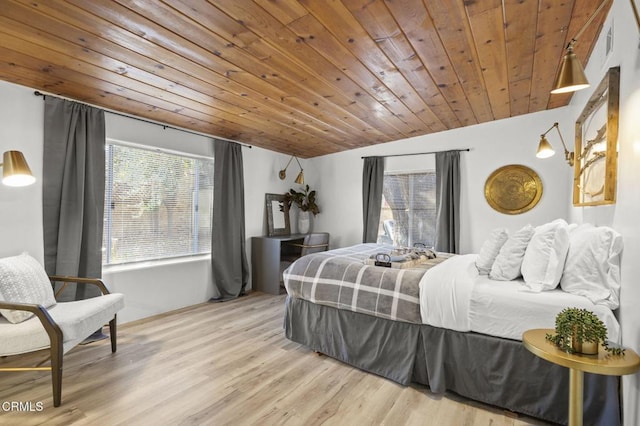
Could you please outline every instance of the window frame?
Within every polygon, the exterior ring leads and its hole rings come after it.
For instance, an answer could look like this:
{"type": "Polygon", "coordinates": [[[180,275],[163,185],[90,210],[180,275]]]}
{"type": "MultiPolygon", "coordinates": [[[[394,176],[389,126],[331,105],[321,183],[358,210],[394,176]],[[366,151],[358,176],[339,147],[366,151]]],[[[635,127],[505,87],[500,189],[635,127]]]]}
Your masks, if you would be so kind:
{"type": "MultiPolygon", "coordinates": [[[[168,262],[172,262],[178,260],[211,255],[211,248],[209,251],[196,253],[180,254],[164,256],[156,258],[133,260],[114,263],[110,263],[112,242],[112,226],[106,226],[107,216],[111,225],[112,209],[113,202],[112,191],[108,188],[113,188],[113,150],[109,149],[109,145],[114,145],[128,148],[177,156],[185,158],[200,160],[214,161],[213,155],[203,155],[167,148],[135,143],[111,138],[106,138],[105,145],[105,201],[104,206],[105,212],[104,217],[102,250],[106,251],[102,263],[103,268],[115,268],[119,267],[153,262],[157,263],[168,262]],[[104,240],[108,237],[107,241],[104,240]]],[[[192,223],[196,225],[198,216],[197,211],[198,207],[192,210],[192,223]]],[[[197,232],[197,226],[192,226],[192,232],[197,232]]],[[[197,185],[197,192],[200,193],[200,185],[197,185]]]]}
{"type": "MultiPolygon", "coordinates": [[[[383,190],[382,199],[388,204],[384,195],[384,181],[387,176],[431,174],[435,179],[436,173],[435,167],[434,169],[406,170],[385,170],[383,178],[383,190]]],[[[413,244],[420,243],[419,241],[411,241],[412,228],[414,220],[414,215],[413,213],[409,215],[408,221],[407,238],[408,245],[412,246],[413,244]]],[[[414,197],[411,196],[415,191],[413,182],[409,185],[408,210],[413,212],[415,204],[414,197]]],[[[379,229],[384,229],[382,215],[383,206],[381,203],[381,213],[379,223],[379,229]]],[[[435,244],[435,235],[433,235],[433,244],[435,244]]],[[[393,240],[393,245],[397,245],[397,241],[393,240]]],[[[434,193],[434,198],[438,195],[434,193]]],[[[435,206],[437,212],[437,203],[435,206]]],[[[390,208],[391,211],[395,210],[390,208]]],[[[434,192],[436,190],[434,186],[434,192]]]]}

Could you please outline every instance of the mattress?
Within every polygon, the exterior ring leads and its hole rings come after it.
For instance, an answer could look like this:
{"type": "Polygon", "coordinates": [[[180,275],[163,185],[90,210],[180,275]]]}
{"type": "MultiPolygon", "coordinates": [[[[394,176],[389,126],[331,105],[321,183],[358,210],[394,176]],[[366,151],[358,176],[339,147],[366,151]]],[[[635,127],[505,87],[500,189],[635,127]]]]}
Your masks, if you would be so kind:
{"type": "Polygon", "coordinates": [[[430,325],[465,332],[470,331],[507,339],[520,340],[526,330],[537,328],[554,328],[556,315],[565,308],[570,307],[584,308],[591,311],[603,321],[608,331],[608,340],[614,343],[620,343],[620,326],[612,311],[605,305],[595,304],[585,297],[563,291],[559,287],[552,291],[534,292],[528,289],[521,278],[510,281],[490,280],[487,275],[479,275],[475,266],[476,254],[456,256],[427,271],[420,282],[420,300],[422,323],[430,325]]]}
{"type": "Polygon", "coordinates": [[[523,332],[531,328],[555,328],[555,318],[559,312],[568,307],[584,308],[593,312],[603,321],[608,331],[608,340],[614,343],[620,343],[620,326],[612,311],[607,306],[594,304],[585,297],[565,292],[558,287],[554,290],[537,293],[529,292],[522,279],[511,281],[500,281],[490,280],[485,274],[477,278],[473,288],[469,309],[470,329],[475,332],[516,340],[521,340],[523,332]]]}

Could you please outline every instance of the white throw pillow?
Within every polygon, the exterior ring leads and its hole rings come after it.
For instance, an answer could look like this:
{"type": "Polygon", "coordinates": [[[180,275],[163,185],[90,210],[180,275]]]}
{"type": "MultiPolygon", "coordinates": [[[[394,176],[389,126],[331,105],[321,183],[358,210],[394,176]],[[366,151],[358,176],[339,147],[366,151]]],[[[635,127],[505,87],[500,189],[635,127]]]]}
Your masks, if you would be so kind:
{"type": "MultiPolygon", "coordinates": [[[[7,302],[36,304],[40,304],[47,308],[56,304],[54,295],[52,285],[42,265],[27,253],[21,255],[0,259],[0,300],[7,302]]],[[[30,318],[33,314],[27,311],[2,309],[0,312],[8,321],[15,324],[30,318]]]]}
{"type": "Polygon", "coordinates": [[[534,227],[530,225],[526,225],[508,238],[504,245],[501,248],[492,266],[489,276],[490,279],[506,281],[517,279],[521,274],[521,265],[528,244],[534,232],[534,227]]]}
{"type": "Polygon", "coordinates": [[[551,290],[555,289],[559,283],[562,275],[569,246],[569,236],[568,225],[564,220],[560,219],[537,227],[533,236],[530,241],[525,253],[521,269],[525,284],[530,289],[537,292],[551,290]]]}
{"type": "Polygon", "coordinates": [[[604,305],[612,309],[619,308],[620,274],[620,256],[623,249],[622,235],[608,227],[595,227],[591,225],[582,225],[570,234],[570,244],[563,274],[560,283],[562,290],[586,297],[594,303],[604,305]]]}
{"type": "Polygon", "coordinates": [[[475,263],[480,275],[488,275],[490,272],[493,264],[502,246],[504,245],[508,238],[508,231],[504,228],[499,228],[493,230],[488,239],[484,243],[479,253],[475,263]]]}

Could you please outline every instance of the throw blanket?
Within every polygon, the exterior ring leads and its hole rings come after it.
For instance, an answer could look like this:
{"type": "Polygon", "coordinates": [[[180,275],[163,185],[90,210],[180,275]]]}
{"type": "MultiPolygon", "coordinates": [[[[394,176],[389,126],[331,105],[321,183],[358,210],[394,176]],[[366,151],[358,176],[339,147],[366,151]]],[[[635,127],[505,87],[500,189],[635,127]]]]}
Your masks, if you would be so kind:
{"type": "Polygon", "coordinates": [[[420,283],[420,303],[422,322],[437,327],[446,328],[457,331],[470,331],[469,312],[471,295],[478,273],[475,263],[477,257],[476,253],[452,257],[447,264],[439,268],[433,268],[426,272],[420,283]]]}
{"type": "Polygon", "coordinates": [[[419,283],[426,271],[451,255],[440,254],[434,259],[428,260],[418,268],[398,269],[373,266],[364,263],[372,255],[383,252],[390,252],[394,247],[375,244],[361,244],[355,246],[307,255],[295,261],[284,273],[284,281],[288,294],[293,297],[307,300],[314,303],[400,321],[421,324],[419,289],[419,283]]]}

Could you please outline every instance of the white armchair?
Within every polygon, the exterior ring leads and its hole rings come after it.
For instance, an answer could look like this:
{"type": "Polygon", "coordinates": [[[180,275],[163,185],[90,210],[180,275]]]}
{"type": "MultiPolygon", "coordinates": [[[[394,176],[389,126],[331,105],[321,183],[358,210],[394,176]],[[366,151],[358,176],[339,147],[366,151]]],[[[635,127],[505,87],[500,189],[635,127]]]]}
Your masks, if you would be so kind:
{"type": "Polygon", "coordinates": [[[0,371],[51,370],[54,407],[61,405],[61,392],[63,355],[108,322],[109,323],[112,352],[116,352],[116,313],[124,307],[124,295],[116,293],[110,293],[103,282],[98,279],[55,276],[48,277],[40,264],[26,253],[22,255],[0,259],[0,356],[13,356],[49,348],[50,367],[0,367],[0,371]],[[84,300],[57,303],[54,296],[52,282],[73,283],[80,285],[97,285],[104,295],[84,300]]]}

